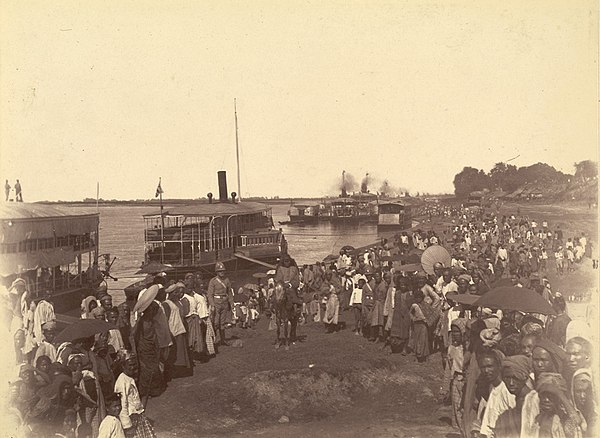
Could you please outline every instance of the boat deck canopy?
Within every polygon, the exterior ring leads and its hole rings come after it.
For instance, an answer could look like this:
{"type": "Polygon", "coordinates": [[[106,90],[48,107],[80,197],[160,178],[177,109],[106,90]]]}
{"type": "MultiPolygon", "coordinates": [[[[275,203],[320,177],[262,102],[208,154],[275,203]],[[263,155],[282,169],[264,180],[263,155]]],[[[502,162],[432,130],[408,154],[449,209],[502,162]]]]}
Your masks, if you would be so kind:
{"type": "Polygon", "coordinates": [[[0,204],[0,275],[7,276],[39,268],[51,268],[56,266],[69,264],[74,262],[78,254],[97,250],[97,236],[99,224],[99,214],[77,214],[74,209],[38,204],[14,203],[0,204]]]}
{"type": "Polygon", "coordinates": [[[50,239],[72,235],[83,235],[97,231],[99,220],[99,214],[75,214],[72,209],[62,208],[40,204],[12,203],[5,203],[0,205],[0,244],[14,244],[25,240],[50,239]]]}
{"type": "MultiPolygon", "coordinates": [[[[174,207],[164,211],[162,215],[169,216],[180,216],[193,217],[204,216],[206,217],[239,215],[260,213],[270,210],[269,206],[265,204],[254,202],[228,203],[214,202],[212,203],[200,203],[174,207]]],[[[161,216],[160,210],[157,212],[144,215],[144,218],[157,217],[161,216]]]]}

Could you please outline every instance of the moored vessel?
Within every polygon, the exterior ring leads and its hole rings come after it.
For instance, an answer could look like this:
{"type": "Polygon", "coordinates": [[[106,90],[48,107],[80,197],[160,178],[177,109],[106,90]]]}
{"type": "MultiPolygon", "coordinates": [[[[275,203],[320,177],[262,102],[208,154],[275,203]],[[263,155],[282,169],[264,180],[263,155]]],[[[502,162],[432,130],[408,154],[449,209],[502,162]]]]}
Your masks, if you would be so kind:
{"type": "MultiPolygon", "coordinates": [[[[20,278],[25,281],[27,290],[35,301],[45,298],[51,298],[56,312],[65,312],[79,307],[81,299],[87,291],[98,286],[103,278],[98,265],[99,256],[99,213],[79,213],[67,208],[34,203],[18,203],[8,202],[0,205],[0,272],[2,284],[8,288],[15,279],[20,278]]],[[[103,255],[107,261],[110,256],[103,255]]]]}
{"type": "MultiPolygon", "coordinates": [[[[152,263],[156,265],[165,265],[169,267],[167,274],[176,278],[188,272],[213,273],[216,262],[221,262],[230,270],[240,270],[259,265],[265,268],[273,268],[282,252],[287,252],[287,244],[281,230],[274,228],[270,206],[255,202],[240,202],[235,192],[228,197],[225,171],[219,171],[219,200],[213,200],[212,193],[207,194],[208,200],[170,208],[143,216],[145,224],[144,239],[145,254],[143,267],[152,263]]],[[[143,286],[143,281],[125,288],[126,295],[130,297],[143,286]]]]}
{"type": "Polygon", "coordinates": [[[318,223],[321,219],[321,214],[324,209],[320,204],[292,204],[288,210],[289,222],[292,224],[313,224],[318,223]]]}
{"type": "Polygon", "coordinates": [[[377,225],[378,231],[392,231],[409,229],[412,225],[412,208],[410,204],[403,200],[391,200],[393,201],[380,202],[378,206],[378,221],[377,225]]]}

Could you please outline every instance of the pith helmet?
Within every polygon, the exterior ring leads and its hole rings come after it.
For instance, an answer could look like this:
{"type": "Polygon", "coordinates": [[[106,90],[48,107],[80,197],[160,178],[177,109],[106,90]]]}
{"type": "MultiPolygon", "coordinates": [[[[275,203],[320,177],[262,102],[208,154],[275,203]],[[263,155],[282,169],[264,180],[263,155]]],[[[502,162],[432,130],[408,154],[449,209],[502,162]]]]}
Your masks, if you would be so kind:
{"type": "Polygon", "coordinates": [[[215,265],[215,272],[227,271],[223,263],[221,262],[217,262],[215,265]]]}

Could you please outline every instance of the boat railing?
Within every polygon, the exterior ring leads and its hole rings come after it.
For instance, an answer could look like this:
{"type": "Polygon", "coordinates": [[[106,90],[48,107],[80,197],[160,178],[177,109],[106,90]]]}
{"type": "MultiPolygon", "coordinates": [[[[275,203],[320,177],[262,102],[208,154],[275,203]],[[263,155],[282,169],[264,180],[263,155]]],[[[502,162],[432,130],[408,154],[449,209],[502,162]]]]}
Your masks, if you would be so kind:
{"type": "Polygon", "coordinates": [[[83,272],[76,274],[69,271],[58,271],[54,277],[49,270],[44,272],[44,274],[39,276],[28,276],[24,277],[27,285],[27,290],[32,294],[34,298],[42,298],[46,296],[47,290],[52,295],[53,295],[72,290],[79,289],[83,287],[90,286],[90,283],[85,272],[83,272]]]}
{"type": "Polygon", "coordinates": [[[281,233],[278,231],[270,231],[268,232],[264,232],[254,235],[249,234],[240,236],[241,240],[241,246],[244,247],[249,246],[268,245],[272,245],[279,244],[281,239],[281,233]]]}
{"type": "Polygon", "coordinates": [[[28,239],[12,243],[0,243],[0,254],[9,254],[20,253],[44,250],[56,248],[61,248],[72,247],[74,251],[83,251],[93,249],[96,247],[96,241],[95,236],[87,235],[71,235],[62,237],[33,239],[28,239]]]}

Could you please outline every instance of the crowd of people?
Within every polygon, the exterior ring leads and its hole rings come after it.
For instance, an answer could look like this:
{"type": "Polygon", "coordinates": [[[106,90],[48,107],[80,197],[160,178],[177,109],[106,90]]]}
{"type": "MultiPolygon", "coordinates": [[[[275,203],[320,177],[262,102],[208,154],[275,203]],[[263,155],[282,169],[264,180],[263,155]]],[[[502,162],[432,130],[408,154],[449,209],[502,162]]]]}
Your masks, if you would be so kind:
{"type": "Polygon", "coordinates": [[[141,290],[133,307],[127,301],[115,307],[104,283],[81,302],[81,320],[99,320],[107,324],[99,332],[91,336],[56,342],[57,322],[50,296],[34,304],[23,279],[16,279],[8,290],[12,307],[12,318],[8,323],[14,336],[14,350],[17,369],[10,381],[10,413],[16,436],[29,437],[63,436],[68,437],[155,437],[152,423],[144,414],[148,399],[162,394],[171,379],[192,375],[194,362],[205,362],[216,353],[215,334],[209,313],[217,314],[220,299],[211,282],[206,292],[201,278],[191,273],[180,281],[167,281],[164,274],[155,275],[148,287],[141,290]]]}
{"type": "Polygon", "coordinates": [[[344,247],[336,259],[300,266],[286,253],[275,270],[258,276],[257,284],[247,284],[235,293],[223,263],[215,264],[215,276],[206,284],[200,274],[188,273],[184,278],[167,280],[165,273],[156,273],[134,301],[114,306],[104,284],[81,302],[81,320],[101,320],[107,327],[94,335],[58,343],[56,318],[50,296],[34,304],[23,279],[16,279],[9,290],[12,318],[9,324],[14,337],[16,372],[10,383],[10,410],[18,436],[108,437],[155,437],[152,421],[144,414],[149,398],[161,396],[172,379],[192,376],[196,362],[207,362],[228,344],[225,330],[234,325],[255,328],[259,317],[271,318],[270,329],[278,319],[277,288],[281,287],[288,298],[291,343],[297,341],[297,325],[322,323],[327,334],[347,328],[393,354],[412,355],[424,363],[432,353],[440,352],[443,381],[438,401],[451,404],[454,424],[466,437],[566,437],[595,436],[597,418],[589,327],[582,321],[570,321],[566,302],[586,299],[585,293],[569,293],[565,296],[553,291],[547,276],[552,263],[559,269],[561,247],[574,250],[573,268],[583,261],[590,245],[584,234],[565,239],[560,229],[525,217],[486,215],[477,210],[437,210],[446,221],[442,226],[425,223],[421,229],[360,251],[344,247]],[[555,309],[555,316],[472,306],[474,301],[502,282],[536,291],[555,309]],[[448,263],[435,262],[429,274],[413,263],[422,251],[437,244],[450,250],[448,263]]]}
{"type": "Polygon", "coordinates": [[[536,289],[550,301],[557,315],[550,317],[545,315],[476,307],[465,304],[464,296],[485,294],[488,289],[489,276],[475,267],[462,270],[435,266],[435,275],[395,273],[385,268],[372,270],[360,267],[355,275],[350,270],[346,281],[337,286],[332,274],[325,274],[325,282],[330,291],[323,309],[309,306],[315,312],[312,321],[322,320],[329,327],[328,313],[337,314],[330,303],[342,310],[347,305],[354,318],[354,332],[374,342],[379,342],[392,353],[414,354],[419,362],[424,362],[432,352],[441,352],[443,383],[439,393],[439,402],[452,404],[453,424],[467,437],[559,437],[597,436],[597,414],[593,381],[591,328],[584,322],[570,319],[566,311],[566,302],[560,294],[553,293],[548,282],[541,282],[533,276],[524,282],[515,277],[510,282],[516,287],[528,287],[536,289]],[[353,286],[349,300],[343,295],[349,291],[343,284],[353,286]]]}
{"type": "MultiPolygon", "coordinates": [[[[352,311],[355,333],[389,348],[391,353],[414,354],[419,362],[424,362],[430,354],[437,351],[441,353],[444,382],[439,394],[440,401],[452,404],[453,422],[466,437],[593,437],[598,433],[596,397],[592,367],[592,350],[591,327],[581,320],[571,320],[567,311],[567,301],[579,301],[588,298],[583,291],[569,291],[565,296],[553,291],[547,277],[550,259],[554,262],[559,275],[563,273],[559,254],[562,249],[578,247],[573,263],[581,263],[589,243],[584,235],[564,241],[560,226],[551,232],[546,220],[539,223],[527,218],[486,216],[466,210],[438,233],[432,230],[400,234],[395,243],[401,256],[415,249],[423,250],[429,246],[443,244],[452,251],[449,267],[436,262],[430,275],[418,269],[405,270],[394,264],[387,244],[359,252],[342,250],[337,261],[324,270],[320,263],[302,268],[302,294],[320,300],[319,306],[313,301],[302,309],[309,320],[325,322],[330,332],[332,314],[337,325],[338,312],[352,311]],[[552,306],[555,316],[472,306],[473,302],[500,284],[534,290],[552,306]],[[548,257],[546,247],[554,251],[554,257],[548,257]]],[[[570,265],[567,273],[576,269],[570,265]]]]}

